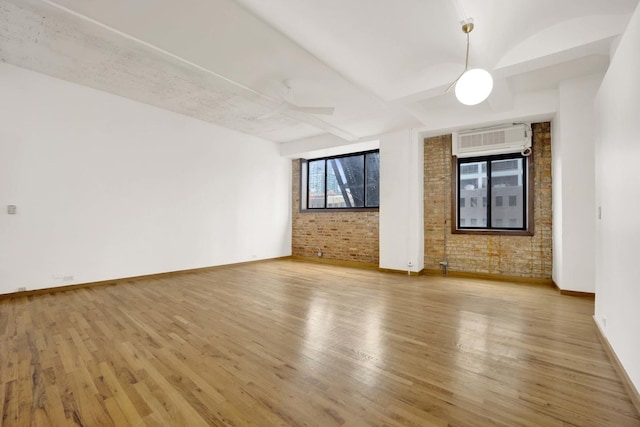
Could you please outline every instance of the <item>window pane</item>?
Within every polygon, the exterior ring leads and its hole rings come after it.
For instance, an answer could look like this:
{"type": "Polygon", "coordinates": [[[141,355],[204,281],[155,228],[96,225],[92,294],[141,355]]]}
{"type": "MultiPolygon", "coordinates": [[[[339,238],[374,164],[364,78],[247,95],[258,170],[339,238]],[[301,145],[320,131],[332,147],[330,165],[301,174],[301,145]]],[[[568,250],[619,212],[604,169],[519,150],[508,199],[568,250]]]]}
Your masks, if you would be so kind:
{"type": "Polygon", "coordinates": [[[364,155],[358,155],[327,160],[327,208],[340,208],[365,207],[364,194],[364,155]]]}
{"type": "Polygon", "coordinates": [[[460,164],[460,171],[459,180],[460,184],[459,199],[459,209],[460,227],[467,223],[477,227],[485,228],[487,221],[487,209],[478,205],[478,199],[487,198],[487,184],[486,161],[480,162],[469,162],[460,164]],[[469,199],[469,204],[464,204],[467,198],[469,199]]]}
{"type": "Polygon", "coordinates": [[[379,152],[365,154],[366,156],[366,207],[379,207],[379,187],[380,159],[379,152]]]}
{"type": "Polygon", "coordinates": [[[308,177],[308,186],[309,190],[308,197],[308,208],[324,208],[325,200],[325,160],[308,161],[309,174],[308,177]]]}
{"type": "Polygon", "coordinates": [[[300,203],[301,209],[348,208],[378,208],[379,204],[380,154],[376,151],[372,151],[331,158],[324,158],[301,161],[301,180],[300,203]]]}
{"type": "Polygon", "coordinates": [[[307,187],[308,179],[308,163],[302,159],[300,163],[301,168],[300,173],[301,174],[300,197],[301,204],[300,208],[303,210],[308,208],[308,185],[307,187]]]}
{"type": "Polygon", "coordinates": [[[491,208],[491,222],[495,227],[514,228],[524,228],[524,159],[519,158],[517,159],[495,160],[491,161],[491,174],[492,192],[494,204],[491,208]]]}

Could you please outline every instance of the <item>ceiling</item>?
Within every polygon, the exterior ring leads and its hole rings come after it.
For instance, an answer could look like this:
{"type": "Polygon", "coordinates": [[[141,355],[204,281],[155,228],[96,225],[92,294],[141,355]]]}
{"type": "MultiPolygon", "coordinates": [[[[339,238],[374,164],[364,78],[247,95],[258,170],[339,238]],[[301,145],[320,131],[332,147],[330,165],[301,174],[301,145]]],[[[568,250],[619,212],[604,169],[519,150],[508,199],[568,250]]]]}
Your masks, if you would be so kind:
{"type": "Polygon", "coordinates": [[[549,117],[555,112],[557,86],[562,80],[606,71],[612,46],[625,28],[639,0],[405,0],[392,1],[350,0],[180,0],[0,0],[0,57],[1,61],[278,142],[291,142],[326,134],[350,142],[363,141],[384,133],[409,128],[431,131],[524,118],[549,117]],[[471,37],[470,67],[484,67],[493,74],[496,87],[488,100],[474,107],[462,106],[444,89],[463,71],[466,40],[459,21],[471,16],[476,24],[471,37]],[[280,108],[284,99],[298,106],[336,107],[333,115],[308,114],[280,108]],[[288,80],[291,90],[288,95],[284,81],[288,80]]]}

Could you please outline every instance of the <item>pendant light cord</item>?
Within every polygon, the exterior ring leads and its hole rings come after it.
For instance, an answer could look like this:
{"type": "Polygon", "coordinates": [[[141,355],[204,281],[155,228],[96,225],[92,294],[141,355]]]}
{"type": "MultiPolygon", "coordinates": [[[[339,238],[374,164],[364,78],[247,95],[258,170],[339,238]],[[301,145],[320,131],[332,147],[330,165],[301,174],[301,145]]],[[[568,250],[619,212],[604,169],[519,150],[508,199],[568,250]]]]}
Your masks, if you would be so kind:
{"type": "Polygon", "coordinates": [[[470,39],[469,32],[466,32],[467,42],[466,54],[465,61],[465,67],[464,71],[466,72],[468,69],[469,56],[470,46],[470,39]]]}
{"type": "Polygon", "coordinates": [[[462,31],[466,34],[467,40],[466,52],[465,59],[465,67],[462,73],[449,85],[445,91],[446,94],[453,88],[461,77],[468,71],[468,67],[470,46],[470,37],[469,33],[474,29],[473,23],[471,19],[462,22],[462,31]]]}

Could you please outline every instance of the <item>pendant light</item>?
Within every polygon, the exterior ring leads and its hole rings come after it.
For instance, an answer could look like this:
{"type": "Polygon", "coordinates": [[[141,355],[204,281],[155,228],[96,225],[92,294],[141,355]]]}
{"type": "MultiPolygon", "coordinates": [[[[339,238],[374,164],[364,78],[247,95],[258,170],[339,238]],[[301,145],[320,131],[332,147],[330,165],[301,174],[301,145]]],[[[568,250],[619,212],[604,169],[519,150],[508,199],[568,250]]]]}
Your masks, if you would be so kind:
{"type": "Polygon", "coordinates": [[[462,74],[447,88],[446,92],[449,92],[455,85],[455,94],[459,102],[466,105],[475,105],[480,103],[486,99],[490,94],[493,88],[493,80],[489,72],[480,68],[468,69],[469,53],[470,43],[469,34],[474,28],[473,20],[470,18],[462,21],[462,31],[466,34],[467,40],[465,63],[465,68],[462,74]]]}

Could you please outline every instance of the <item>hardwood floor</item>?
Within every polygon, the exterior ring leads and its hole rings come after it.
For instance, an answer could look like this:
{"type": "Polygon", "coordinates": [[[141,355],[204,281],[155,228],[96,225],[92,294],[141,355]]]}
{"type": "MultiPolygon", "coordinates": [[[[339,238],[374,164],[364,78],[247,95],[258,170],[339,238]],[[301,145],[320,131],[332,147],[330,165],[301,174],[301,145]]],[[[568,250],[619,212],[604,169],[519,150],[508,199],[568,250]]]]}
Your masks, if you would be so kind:
{"type": "Polygon", "coordinates": [[[0,300],[0,396],[3,426],[127,425],[332,426],[640,426],[640,419],[596,336],[592,300],[560,295],[550,287],[425,276],[416,277],[285,260],[277,260],[101,287],[0,300]]]}

